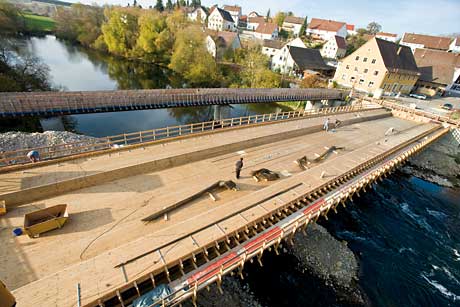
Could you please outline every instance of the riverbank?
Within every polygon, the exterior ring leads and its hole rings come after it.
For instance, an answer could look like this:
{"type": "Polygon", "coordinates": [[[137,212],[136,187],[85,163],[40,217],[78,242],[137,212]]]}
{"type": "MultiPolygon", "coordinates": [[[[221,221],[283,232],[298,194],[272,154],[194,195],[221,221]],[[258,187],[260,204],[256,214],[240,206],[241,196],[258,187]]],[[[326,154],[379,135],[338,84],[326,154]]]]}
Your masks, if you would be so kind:
{"type": "Polygon", "coordinates": [[[406,166],[402,170],[404,173],[413,175],[441,186],[448,187],[460,187],[460,145],[457,140],[453,137],[452,133],[448,133],[448,134],[433,144],[418,155],[411,158],[406,166]]]}

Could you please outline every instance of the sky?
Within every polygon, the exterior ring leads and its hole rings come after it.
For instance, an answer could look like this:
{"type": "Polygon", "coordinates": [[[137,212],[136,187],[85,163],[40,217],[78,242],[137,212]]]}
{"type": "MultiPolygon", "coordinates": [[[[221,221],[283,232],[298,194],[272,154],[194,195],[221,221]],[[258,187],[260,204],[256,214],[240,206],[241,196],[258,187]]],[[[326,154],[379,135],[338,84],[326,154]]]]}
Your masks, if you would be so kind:
{"type": "MultiPolygon", "coordinates": [[[[272,17],[278,11],[291,11],[297,16],[306,16],[310,19],[314,17],[341,21],[361,27],[365,27],[370,22],[375,21],[381,25],[383,31],[401,35],[405,32],[410,32],[437,35],[456,33],[460,32],[460,0],[339,0],[316,1],[306,0],[289,0],[285,1],[275,0],[202,0],[204,6],[231,4],[237,4],[241,6],[244,14],[255,11],[264,16],[270,8],[272,17]]],[[[125,5],[134,0],[80,0],[80,2],[89,4],[94,3],[101,4],[118,4],[125,5]]],[[[156,0],[138,0],[137,2],[146,7],[156,4],[156,0]]],[[[69,0],[74,3],[79,0],[69,0]]]]}

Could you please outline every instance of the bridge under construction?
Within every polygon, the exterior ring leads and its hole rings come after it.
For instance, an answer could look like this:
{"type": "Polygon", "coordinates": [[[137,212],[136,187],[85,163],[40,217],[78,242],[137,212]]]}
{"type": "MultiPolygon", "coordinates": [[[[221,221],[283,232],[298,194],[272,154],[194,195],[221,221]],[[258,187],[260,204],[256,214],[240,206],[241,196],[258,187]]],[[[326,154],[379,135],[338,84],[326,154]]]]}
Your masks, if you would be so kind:
{"type": "Polygon", "coordinates": [[[198,106],[259,103],[305,101],[332,100],[341,100],[345,98],[347,93],[343,91],[331,89],[285,89],[281,88],[267,89],[239,89],[218,88],[214,89],[173,89],[139,90],[100,91],[82,92],[56,92],[0,93],[0,117],[45,116],[52,116],[70,114],[79,114],[105,112],[114,112],[153,109],[198,106]]]}
{"type": "Polygon", "coordinates": [[[0,278],[12,290],[19,306],[130,306],[133,301],[159,287],[166,287],[169,291],[155,303],[165,306],[174,306],[188,299],[196,302],[197,292],[213,284],[219,287],[225,275],[231,273],[241,274],[246,262],[254,258],[262,264],[264,250],[278,250],[282,241],[292,242],[293,235],[321,217],[325,218],[399,166],[412,156],[448,132],[449,128],[437,121],[401,108],[395,111],[376,106],[371,108],[295,117],[277,121],[257,122],[243,126],[228,126],[221,129],[176,136],[118,148],[62,157],[34,164],[7,166],[0,174],[0,200],[4,201],[8,213],[0,219],[0,226],[9,230],[22,225],[24,214],[59,204],[68,204],[69,220],[65,226],[35,238],[21,236],[13,238],[10,231],[0,232],[1,247],[0,252],[0,278]],[[234,164],[241,157],[245,158],[242,178],[235,179],[234,164]],[[263,168],[277,176],[265,178],[254,175],[263,168]],[[321,130],[327,117],[331,123],[329,132],[321,130]],[[336,118],[342,123],[337,129],[332,126],[336,118]]]}

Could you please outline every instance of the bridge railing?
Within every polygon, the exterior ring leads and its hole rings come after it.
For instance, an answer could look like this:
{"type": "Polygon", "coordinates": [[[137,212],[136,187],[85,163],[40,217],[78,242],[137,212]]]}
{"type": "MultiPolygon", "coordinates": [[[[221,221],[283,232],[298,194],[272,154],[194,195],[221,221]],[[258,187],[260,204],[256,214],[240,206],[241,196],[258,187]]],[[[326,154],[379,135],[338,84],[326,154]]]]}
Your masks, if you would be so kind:
{"type": "Polygon", "coordinates": [[[255,115],[196,123],[184,125],[174,126],[130,133],[126,133],[102,138],[96,138],[91,141],[82,141],[48,146],[28,148],[12,151],[0,152],[0,167],[3,166],[22,164],[30,162],[26,156],[29,151],[33,150],[38,151],[42,160],[49,160],[67,156],[89,152],[120,148],[131,145],[146,143],[187,135],[231,128],[233,127],[254,125],[263,123],[280,121],[303,117],[311,117],[348,112],[357,111],[376,107],[369,105],[361,105],[357,106],[351,106],[331,107],[302,111],[293,111],[255,115]]]}

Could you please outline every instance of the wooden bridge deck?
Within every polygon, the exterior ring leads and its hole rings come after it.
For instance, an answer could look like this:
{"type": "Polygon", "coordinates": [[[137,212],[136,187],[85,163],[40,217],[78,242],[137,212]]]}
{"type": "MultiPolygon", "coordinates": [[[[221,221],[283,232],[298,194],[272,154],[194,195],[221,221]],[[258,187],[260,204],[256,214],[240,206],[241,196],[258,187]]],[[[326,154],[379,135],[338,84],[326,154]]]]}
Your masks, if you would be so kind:
{"type": "MultiPolygon", "coordinates": [[[[19,306],[76,306],[76,284],[81,283],[83,304],[88,304],[126,284],[124,273],[117,265],[152,249],[159,250],[124,266],[127,278],[131,281],[151,272],[155,272],[197,250],[274,210],[294,196],[302,195],[331,180],[358,165],[396,146],[433,128],[435,124],[420,124],[392,117],[374,118],[386,111],[374,110],[361,115],[362,122],[346,125],[331,133],[313,131],[274,140],[270,143],[252,145],[251,141],[266,136],[321,125],[324,119],[312,119],[252,128],[207,136],[147,148],[112,156],[101,156],[91,160],[75,160],[74,162],[34,169],[31,172],[0,175],[0,182],[8,182],[12,185],[1,189],[19,189],[45,183],[56,184],[56,180],[64,180],[77,174],[87,176],[94,172],[100,172],[126,164],[165,158],[169,155],[183,153],[189,156],[191,150],[206,150],[223,142],[242,140],[246,145],[227,151],[221,151],[176,166],[123,178],[114,177],[112,182],[104,183],[12,208],[8,215],[0,219],[0,226],[7,231],[0,231],[0,264],[0,277],[14,292],[19,306]],[[64,228],[48,233],[37,239],[10,236],[12,228],[21,225],[24,214],[37,209],[62,203],[69,204],[70,220],[64,228]],[[202,198],[169,215],[169,221],[160,220],[145,225],[139,220],[219,180],[235,180],[241,191],[224,191],[216,194],[217,201],[202,198]],[[346,148],[332,155],[319,165],[303,172],[293,161],[304,155],[311,158],[333,145],[346,148]],[[263,167],[279,172],[282,179],[269,183],[255,183],[248,172],[263,167]],[[234,179],[234,163],[241,155],[245,157],[245,164],[240,181],[234,179]],[[294,186],[290,192],[264,202],[267,196],[294,186]],[[383,134],[392,126],[400,133],[387,137],[383,134]],[[262,201],[257,207],[252,204],[262,201]]],[[[345,123],[356,115],[344,114],[341,118],[345,123]]]]}
{"type": "Polygon", "coordinates": [[[0,93],[0,117],[36,116],[48,116],[64,114],[73,114],[127,111],[133,110],[215,105],[258,103],[316,100],[342,100],[347,94],[339,90],[329,89],[237,89],[220,88],[216,89],[179,89],[139,90],[80,92],[42,92],[20,93],[0,93]]]}

